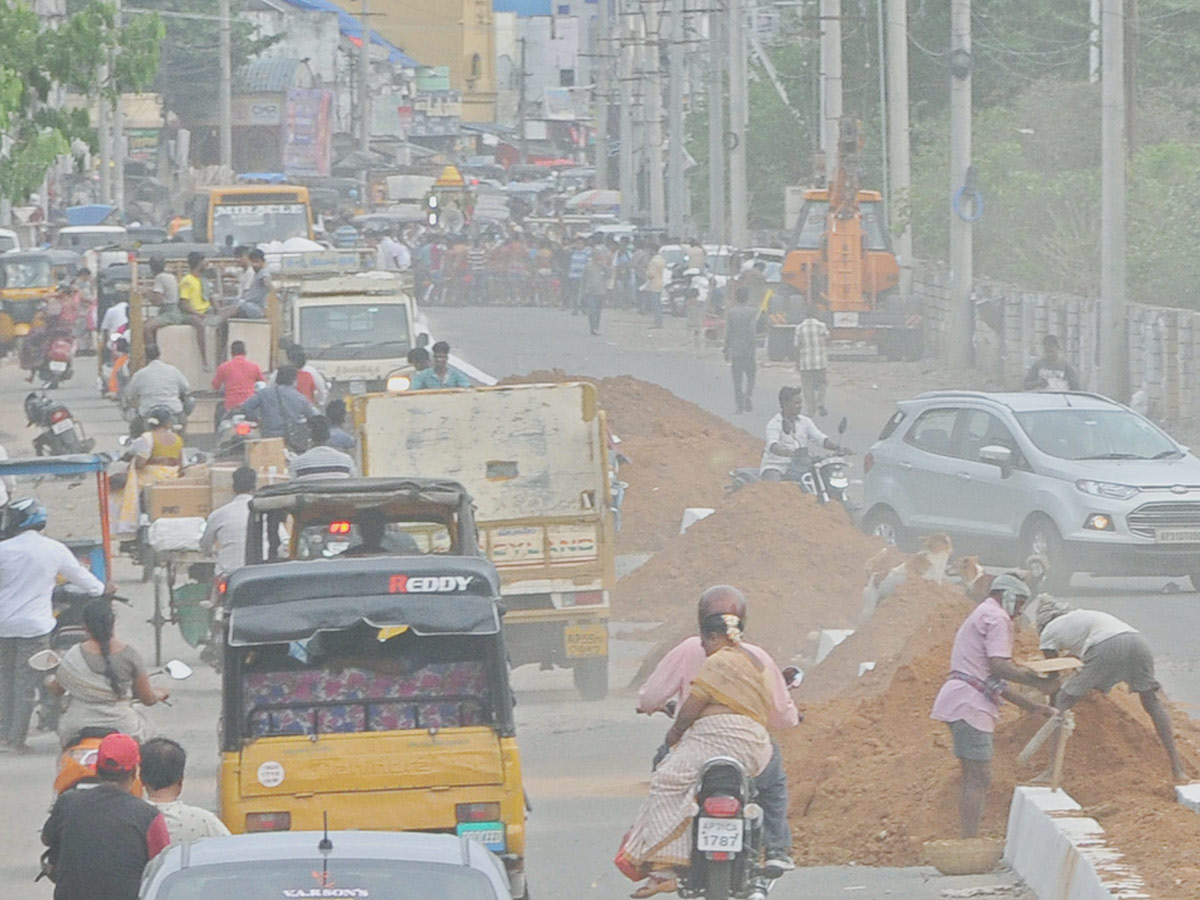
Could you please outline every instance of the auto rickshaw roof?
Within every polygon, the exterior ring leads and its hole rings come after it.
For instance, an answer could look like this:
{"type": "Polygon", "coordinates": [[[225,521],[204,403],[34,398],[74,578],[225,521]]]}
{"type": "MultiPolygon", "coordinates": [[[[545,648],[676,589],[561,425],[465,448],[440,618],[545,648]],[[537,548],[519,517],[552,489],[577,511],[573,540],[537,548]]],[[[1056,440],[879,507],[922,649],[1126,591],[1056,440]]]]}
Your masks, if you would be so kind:
{"type": "Polygon", "coordinates": [[[67,455],[11,459],[0,461],[0,477],[48,475],[53,476],[71,476],[80,474],[104,472],[112,459],[105,454],[75,454],[67,455]]]}
{"type": "Polygon", "coordinates": [[[248,566],[234,571],[226,584],[225,603],[229,618],[229,642],[233,647],[303,640],[323,631],[348,629],[361,621],[378,628],[405,626],[418,635],[492,635],[500,633],[499,579],[493,564],[477,557],[402,556],[387,556],[295,561],[248,566]]]}
{"type": "Polygon", "coordinates": [[[295,511],[310,505],[320,505],[332,502],[341,505],[379,506],[398,501],[430,503],[456,509],[471,502],[470,495],[462,484],[450,479],[410,477],[367,477],[347,479],[294,480],[264,487],[256,492],[250,503],[252,512],[278,511],[283,510],[295,511]]]}

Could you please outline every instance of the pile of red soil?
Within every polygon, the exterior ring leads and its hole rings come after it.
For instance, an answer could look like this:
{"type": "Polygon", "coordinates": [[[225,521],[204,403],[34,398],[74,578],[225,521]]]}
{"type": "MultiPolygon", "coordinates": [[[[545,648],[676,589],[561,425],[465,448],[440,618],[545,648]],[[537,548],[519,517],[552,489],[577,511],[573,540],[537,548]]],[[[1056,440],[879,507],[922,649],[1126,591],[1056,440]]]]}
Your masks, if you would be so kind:
{"type": "MultiPolygon", "coordinates": [[[[945,724],[929,719],[931,705],[945,678],[953,636],[970,605],[949,598],[930,608],[923,619],[911,605],[904,616],[901,607],[918,599],[915,592],[889,609],[883,606],[873,622],[836,649],[827,661],[810,672],[802,697],[834,696],[828,703],[807,706],[805,723],[781,737],[791,788],[791,816],[798,859],[809,865],[857,863],[888,866],[921,864],[924,841],[957,836],[959,772],[945,724]],[[885,650],[892,653],[890,666],[849,683],[842,668],[885,650]],[[897,642],[888,632],[889,619],[897,630],[908,620],[907,640],[897,642]]],[[[1093,813],[1110,833],[1110,842],[1146,881],[1152,895],[1161,900],[1193,900],[1200,895],[1200,817],[1175,803],[1165,753],[1137,700],[1118,689],[1110,697],[1092,696],[1076,707],[1076,730],[1067,747],[1063,788],[1093,813]]],[[[1048,748],[1043,748],[1030,766],[1017,769],[1016,757],[1043,721],[1007,705],[997,732],[992,785],[983,833],[1003,837],[1013,786],[1028,782],[1047,765],[1048,748]]],[[[1200,774],[1200,758],[1189,739],[1198,732],[1181,714],[1174,715],[1186,766],[1200,774]]],[[[1033,636],[1019,635],[1017,658],[1036,656],[1033,636]]]]}
{"type": "Polygon", "coordinates": [[[812,652],[810,634],[820,628],[854,628],[861,612],[865,562],[879,548],[879,542],[856,529],[840,506],[823,507],[790,484],[753,484],[732,495],[715,512],[669,542],[664,550],[618,583],[613,599],[614,619],[663,622],[645,637],[657,642],[643,667],[645,673],[675,644],[696,631],[696,603],[705,588],[726,582],[743,590],[749,599],[748,638],[768,650],[783,665],[812,652]]]}
{"type": "Polygon", "coordinates": [[[670,537],[678,534],[683,512],[688,507],[717,507],[724,501],[729,469],[758,463],[763,441],[657,385],[626,376],[597,379],[552,370],[508,377],[503,384],[587,381],[597,384],[601,407],[605,410],[609,427],[621,440],[620,450],[631,462],[621,465],[619,477],[630,485],[624,501],[621,532],[617,536],[617,553],[652,553],[662,548],[670,537]]]}

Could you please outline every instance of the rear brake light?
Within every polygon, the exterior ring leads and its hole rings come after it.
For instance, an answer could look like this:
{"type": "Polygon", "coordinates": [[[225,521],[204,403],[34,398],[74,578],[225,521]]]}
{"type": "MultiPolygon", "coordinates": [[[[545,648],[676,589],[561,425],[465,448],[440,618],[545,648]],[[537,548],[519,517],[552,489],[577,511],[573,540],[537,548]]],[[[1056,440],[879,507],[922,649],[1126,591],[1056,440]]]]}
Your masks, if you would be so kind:
{"type": "Polygon", "coordinates": [[[66,408],[60,407],[51,413],[50,418],[50,423],[56,423],[68,417],[69,413],[66,408]]]}
{"type": "Polygon", "coordinates": [[[863,467],[864,475],[868,473],[873,467],[875,461],[872,453],[870,452],[865,454],[863,461],[863,467]]]}
{"type": "Polygon", "coordinates": [[[227,591],[228,583],[227,577],[221,577],[218,581],[217,586],[217,590],[218,594],[224,595],[227,591]]]}
{"type": "Polygon", "coordinates": [[[290,830],[291,824],[290,812],[280,811],[281,812],[247,813],[245,819],[245,829],[247,833],[277,831],[285,831],[290,830]]]}
{"type": "Polygon", "coordinates": [[[741,802],[735,797],[724,795],[706,797],[703,803],[704,812],[708,815],[722,817],[732,817],[737,815],[741,808],[741,802]]]}
{"type": "Polygon", "coordinates": [[[482,802],[478,803],[468,803],[456,804],[455,810],[457,822],[481,822],[496,821],[500,819],[500,804],[496,802],[482,802]]]}
{"type": "Polygon", "coordinates": [[[710,858],[714,861],[727,861],[733,858],[733,853],[722,851],[715,851],[710,853],[710,858]]]}
{"type": "Polygon", "coordinates": [[[251,433],[254,427],[248,422],[240,422],[234,425],[234,432],[238,435],[247,435],[251,433]]]}
{"type": "Polygon", "coordinates": [[[330,523],[328,529],[330,535],[348,535],[351,531],[351,523],[348,521],[336,521],[330,523]]]}

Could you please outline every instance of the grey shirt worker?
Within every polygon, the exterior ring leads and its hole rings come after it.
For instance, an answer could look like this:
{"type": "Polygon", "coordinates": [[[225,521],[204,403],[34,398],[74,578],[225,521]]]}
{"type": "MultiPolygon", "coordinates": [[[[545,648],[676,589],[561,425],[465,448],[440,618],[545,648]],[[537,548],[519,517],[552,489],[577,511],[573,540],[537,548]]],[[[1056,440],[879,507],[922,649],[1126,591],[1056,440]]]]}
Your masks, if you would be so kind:
{"type": "Polygon", "coordinates": [[[263,437],[285,437],[288,424],[297,424],[307,421],[309,417],[317,414],[316,410],[303,395],[290,385],[273,385],[256,392],[242,404],[241,410],[246,417],[258,422],[263,437]]]}
{"type": "Polygon", "coordinates": [[[293,458],[289,463],[290,478],[307,480],[356,477],[358,473],[354,460],[347,454],[328,445],[317,445],[293,458]]]}
{"type": "Polygon", "coordinates": [[[753,358],[756,352],[757,342],[756,326],[760,310],[745,303],[734,305],[728,312],[726,318],[724,352],[730,358],[753,358]]]}
{"type": "Polygon", "coordinates": [[[156,406],[164,406],[176,415],[183,413],[183,398],[190,392],[190,386],[186,378],[179,369],[159,359],[155,359],[148,363],[131,377],[125,389],[126,404],[144,417],[156,406]]]}

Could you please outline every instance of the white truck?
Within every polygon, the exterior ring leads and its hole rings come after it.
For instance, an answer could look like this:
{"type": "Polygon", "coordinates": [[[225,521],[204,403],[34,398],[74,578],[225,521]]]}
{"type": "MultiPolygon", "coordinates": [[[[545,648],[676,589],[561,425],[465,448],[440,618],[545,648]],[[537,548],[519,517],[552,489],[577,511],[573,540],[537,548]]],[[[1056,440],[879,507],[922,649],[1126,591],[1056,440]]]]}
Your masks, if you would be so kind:
{"type": "Polygon", "coordinates": [[[386,390],[391,377],[408,370],[407,355],[412,348],[429,344],[430,335],[411,294],[409,280],[399,273],[370,271],[353,274],[309,277],[297,280],[294,293],[286,290],[285,308],[286,330],[292,341],[303,346],[309,359],[329,380],[334,393],[355,395],[386,390]]]}
{"type": "Polygon", "coordinates": [[[537,663],[546,668],[556,665],[572,668],[576,688],[585,699],[602,699],[608,690],[608,604],[614,583],[614,503],[607,428],[594,385],[586,383],[520,385],[462,390],[422,390],[357,398],[353,406],[363,475],[441,477],[460,481],[473,496],[481,549],[499,570],[506,609],[506,641],[512,664],[537,663]]]}

